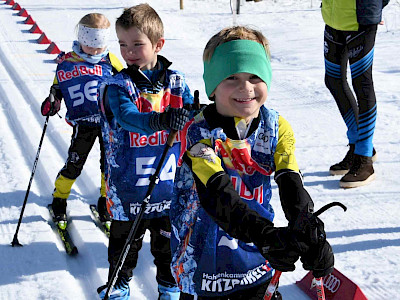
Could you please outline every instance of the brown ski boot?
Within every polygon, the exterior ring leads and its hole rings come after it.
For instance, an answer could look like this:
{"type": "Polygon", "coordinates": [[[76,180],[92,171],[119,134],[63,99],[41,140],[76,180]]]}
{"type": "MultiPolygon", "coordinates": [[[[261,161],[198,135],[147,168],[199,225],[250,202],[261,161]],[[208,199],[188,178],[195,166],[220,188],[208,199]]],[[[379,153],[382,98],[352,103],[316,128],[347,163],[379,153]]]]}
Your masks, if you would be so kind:
{"type": "Polygon", "coordinates": [[[365,185],[369,183],[375,179],[375,175],[372,160],[372,158],[370,157],[354,154],[354,160],[351,167],[349,171],[346,175],[341,178],[340,183],[340,187],[346,188],[350,188],[357,187],[365,185]]]}

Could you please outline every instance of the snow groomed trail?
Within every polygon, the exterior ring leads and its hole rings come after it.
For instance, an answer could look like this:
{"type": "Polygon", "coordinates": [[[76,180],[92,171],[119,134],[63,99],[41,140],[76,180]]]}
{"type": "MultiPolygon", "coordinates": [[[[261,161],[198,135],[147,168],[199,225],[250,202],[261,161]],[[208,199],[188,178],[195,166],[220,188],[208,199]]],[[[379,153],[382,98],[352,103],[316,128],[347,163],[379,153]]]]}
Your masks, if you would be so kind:
{"type": "MultiPolygon", "coordinates": [[[[374,76],[379,108],[379,115],[374,142],[378,153],[378,161],[374,166],[378,176],[376,182],[360,189],[346,190],[338,188],[338,177],[328,176],[329,165],[342,158],[346,151],[345,128],[334,102],[323,84],[323,27],[317,1],[299,1],[285,0],[276,2],[265,0],[259,3],[245,2],[237,19],[238,24],[250,24],[263,31],[270,40],[274,73],[271,92],[266,104],[276,109],[292,124],[297,140],[297,159],[304,175],[304,182],[316,205],[316,209],[332,201],[342,201],[348,208],[347,212],[335,208],[322,215],[330,242],[335,250],[336,268],[358,284],[369,299],[398,299],[400,251],[399,206],[400,179],[399,130],[400,123],[398,102],[400,93],[398,60],[388,63],[399,43],[400,22],[396,16],[400,13],[398,1],[391,1],[390,8],[385,13],[386,26],[380,28],[377,39],[374,63],[374,76]]],[[[107,239],[92,221],[89,205],[97,202],[100,178],[98,147],[93,149],[82,174],[74,185],[68,204],[68,212],[72,219],[70,231],[80,253],[75,257],[68,257],[49,224],[50,218],[46,206],[51,200],[54,180],[65,159],[72,129],[56,115],[50,119],[18,239],[25,247],[15,249],[10,246],[17,223],[45,119],[40,113],[40,104],[47,95],[54,75],[56,55],[46,53],[48,45],[38,43],[39,34],[29,32],[32,26],[24,23],[25,19],[2,0],[0,5],[0,270],[6,270],[7,276],[0,276],[0,299],[96,299],[96,288],[104,283],[107,276],[107,239]]],[[[164,22],[167,41],[162,54],[173,61],[173,67],[186,73],[191,90],[200,89],[202,100],[206,99],[203,90],[201,54],[206,41],[221,28],[233,24],[228,1],[196,0],[185,3],[185,9],[180,12],[177,1],[147,1],[156,8],[164,22]]],[[[51,0],[21,0],[20,4],[32,17],[51,40],[55,41],[61,50],[69,50],[74,38],[74,26],[85,13],[97,11],[107,14],[112,24],[124,8],[135,4],[130,1],[71,1],[66,4],[51,0]]],[[[132,299],[157,299],[157,291],[154,269],[147,239],[144,244],[131,286],[134,291],[132,299]]],[[[279,289],[287,300],[309,299],[294,284],[306,274],[299,263],[295,272],[282,274],[279,289]]],[[[276,210],[276,225],[285,226],[285,220],[279,206],[278,190],[274,187],[272,202],[276,210]]],[[[119,55],[118,44],[114,35],[111,51],[119,55]]],[[[64,106],[59,114],[65,116],[64,106]]]]}

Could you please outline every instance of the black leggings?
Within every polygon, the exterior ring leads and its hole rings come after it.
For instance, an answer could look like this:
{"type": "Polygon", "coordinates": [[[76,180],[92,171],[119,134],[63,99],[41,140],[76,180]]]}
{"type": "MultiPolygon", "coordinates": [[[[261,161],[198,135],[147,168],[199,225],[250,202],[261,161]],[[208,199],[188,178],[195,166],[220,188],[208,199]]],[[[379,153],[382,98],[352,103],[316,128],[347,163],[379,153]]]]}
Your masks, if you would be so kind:
{"type": "Polygon", "coordinates": [[[100,149],[100,169],[102,173],[104,173],[105,167],[104,147],[103,142],[101,130],[100,126],[96,127],[91,127],[75,125],[73,129],[70,146],[68,150],[68,158],[64,166],[58,173],[69,179],[75,179],[81,174],[83,167],[92,148],[97,138],[99,139],[100,149]]]}
{"type": "MultiPolygon", "coordinates": [[[[133,271],[137,264],[139,250],[141,249],[144,235],[146,230],[150,230],[150,246],[151,252],[154,257],[154,263],[157,269],[156,279],[159,284],[169,287],[176,286],[175,280],[172,276],[170,267],[171,259],[170,237],[171,227],[169,217],[165,217],[150,219],[143,219],[139,224],[138,230],[135,237],[135,240],[132,244],[122,269],[119,274],[119,280],[122,280],[128,283],[132,277],[133,271]]],[[[133,221],[119,221],[113,220],[111,225],[108,252],[108,259],[110,264],[109,277],[111,276],[115,266],[121,253],[133,221]]]]}
{"type": "Polygon", "coordinates": [[[364,156],[372,156],[372,140],[374,132],[376,119],[376,100],[372,76],[372,68],[377,25],[360,26],[359,31],[342,31],[336,30],[326,25],[324,36],[325,74],[325,84],[330,91],[334,98],[347,127],[347,136],[350,144],[356,144],[355,153],[364,156]],[[356,95],[354,96],[347,81],[347,65],[349,61],[352,79],[352,86],[356,95]]]}

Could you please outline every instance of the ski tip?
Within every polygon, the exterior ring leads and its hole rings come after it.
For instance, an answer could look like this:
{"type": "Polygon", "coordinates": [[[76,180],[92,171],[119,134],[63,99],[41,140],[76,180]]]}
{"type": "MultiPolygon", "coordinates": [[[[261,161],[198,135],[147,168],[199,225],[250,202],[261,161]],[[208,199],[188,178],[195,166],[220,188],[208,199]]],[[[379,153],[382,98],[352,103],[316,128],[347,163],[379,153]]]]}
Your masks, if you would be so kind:
{"type": "Polygon", "coordinates": [[[78,250],[76,246],[75,246],[70,250],[69,254],[70,256],[74,256],[78,254],[78,250]]]}
{"type": "Polygon", "coordinates": [[[70,242],[69,241],[63,240],[64,242],[65,249],[67,254],[71,256],[73,256],[77,254],[78,254],[78,250],[76,246],[70,242]]]}

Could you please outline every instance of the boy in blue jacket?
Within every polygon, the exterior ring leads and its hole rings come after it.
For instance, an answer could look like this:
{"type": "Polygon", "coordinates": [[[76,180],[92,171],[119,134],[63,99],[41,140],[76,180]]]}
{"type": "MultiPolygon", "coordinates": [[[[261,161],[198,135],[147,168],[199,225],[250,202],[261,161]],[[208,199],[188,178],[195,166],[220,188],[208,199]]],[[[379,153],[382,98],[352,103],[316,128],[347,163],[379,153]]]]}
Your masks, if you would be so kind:
{"type": "MultiPolygon", "coordinates": [[[[326,239],[322,222],[313,215],[313,202],[304,188],[294,153],[295,141],[291,125],[277,112],[263,105],[266,101],[272,77],[268,41],[260,32],[246,27],[238,26],[224,29],[210,39],[204,51],[204,79],[207,95],[214,102],[188,122],[185,128],[187,149],[182,158],[175,180],[175,193],[170,212],[172,228],[171,246],[173,255],[171,269],[182,292],[181,299],[255,300],[263,298],[274,269],[282,271],[294,271],[294,263],[301,257],[304,268],[314,271],[316,277],[324,276],[333,270],[333,252],[326,239]],[[270,179],[273,172],[279,189],[282,207],[289,222],[289,227],[278,228],[273,226],[274,211],[270,203],[272,190],[270,179]]],[[[276,291],[272,299],[281,299],[280,293],[276,291]]]]}
{"type": "MultiPolygon", "coordinates": [[[[106,82],[101,104],[103,137],[105,146],[106,160],[107,203],[112,219],[108,251],[109,269],[109,280],[115,268],[129,233],[130,227],[137,216],[148,189],[149,179],[159,163],[170,130],[181,130],[188,120],[189,112],[181,105],[189,105],[194,101],[182,73],[170,69],[171,62],[158,54],[163,47],[165,41],[162,22],[156,11],[147,4],[141,4],[125,10],[116,22],[116,30],[122,56],[128,67],[106,82]]],[[[130,292],[129,285],[138,257],[145,231],[149,230],[151,234],[151,250],[157,270],[156,279],[158,283],[159,299],[179,299],[179,291],[170,270],[171,255],[170,244],[170,225],[169,216],[176,166],[180,151],[180,144],[182,133],[178,133],[176,140],[166,156],[159,175],[159,180],[152,193],[150,201],[139,224],[138,230],[109,299],[129,299],[130,292]]],[[[101,299],[105,296],[106,288],[99,289],[101,299]]]]}

